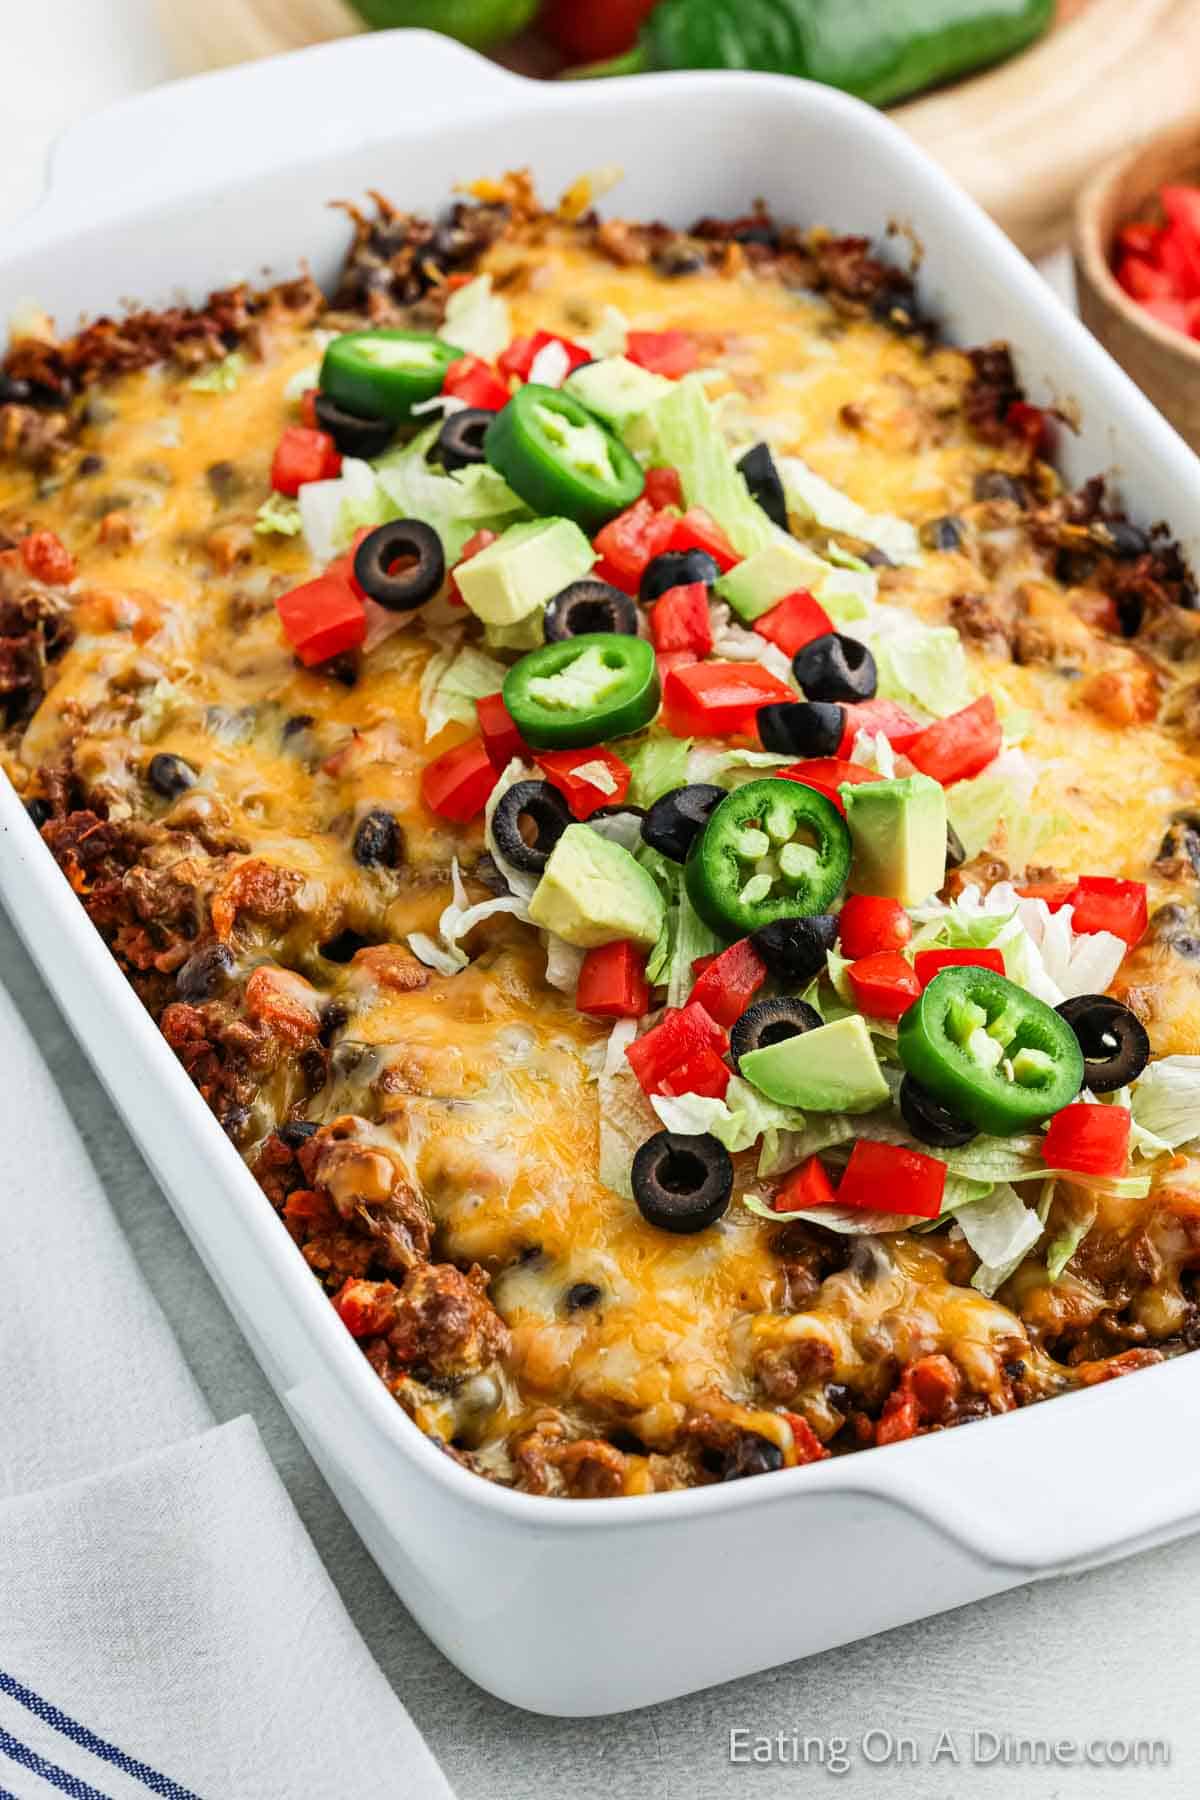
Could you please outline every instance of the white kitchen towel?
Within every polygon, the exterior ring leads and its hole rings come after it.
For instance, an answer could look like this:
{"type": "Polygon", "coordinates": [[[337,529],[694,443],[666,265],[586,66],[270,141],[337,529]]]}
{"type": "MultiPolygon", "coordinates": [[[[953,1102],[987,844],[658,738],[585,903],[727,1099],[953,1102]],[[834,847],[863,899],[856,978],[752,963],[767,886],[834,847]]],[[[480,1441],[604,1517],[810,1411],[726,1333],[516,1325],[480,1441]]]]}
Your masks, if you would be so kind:
{"type": "Polygon", "coordinates": [[[179,1800],[450,1800],[450,1791],[420,1736],[360,1640],[287,1497],[250,1418],[215,1426],[123,1238],[65,1105],[8,994],[0,984],[0,1540],[0,1800],[50,1800],[55,1791],[82,1800],[128,1800],[151,1793],[179,1800]]]}

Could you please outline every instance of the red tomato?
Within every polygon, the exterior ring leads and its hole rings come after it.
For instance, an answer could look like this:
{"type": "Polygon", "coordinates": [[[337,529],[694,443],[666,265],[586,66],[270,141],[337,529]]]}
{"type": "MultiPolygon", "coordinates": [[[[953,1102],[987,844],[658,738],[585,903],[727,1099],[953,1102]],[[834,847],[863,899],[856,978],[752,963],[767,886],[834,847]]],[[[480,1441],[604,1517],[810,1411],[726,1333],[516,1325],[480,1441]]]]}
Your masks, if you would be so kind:
{"type": "Polygon", "coordinates": [[[671,546],[672,535],[678,521],[672,513],[656,511],[644,494],[635,504],[606,524],[592,542],[604,565],[611,566],[618,574],[617,586],[636,594],[641,576],[648,563],[671,546]]]}
{"type": "Polygon", "coordinates": [[[1119,1176],[1125,1170],[1131,1131],[1131,1115],[1128,1108],[1113,1105],[1078,1102],[1067,1106],[1053,1117],[1042,1144],[1042,1151],[1046,1166],[1099,1176],[1119,1176]]]}
{"type": "Polygon", "coordinates": [[[714,1049],[706,1048],[698,1051],[664,1078],[661,1091],[668,1095],[696,1094],[708,1097],[724,1098],[731,1076],[731,1070],[714,1049]]]}
{"type": "Polygon", "coordinates": [[[502,409],[511,397],[508,385],[487,362],[477,356],[468,354],[455,359],[448,368],[442,387],[443,394],[463,400],[468,407],[494,411],[502,409]]]}
{"type": "Polygon", "coordinates": [[[876,772],[841,758],[813,758],[773,771],[779,778],[797,781],[823,794],[844,814],[845,808],[838,790],[841,784],[860,784],[884,779],[876,772]]]}
{"type": "Polygon", "coordinates": [[[684,503],[681,480],[677,470],[670,466],[656,466],[646,470],[644,497],[656,508],[677,507],[682,510],[684,503]]]}
{"type": "Polygon", "coordinates": [[[1044,409],[1023,401],[1016,401],[1010,405],[1005,416],[1005,426],[1027,444],[1032,456],[1044,458],[1051,449],[1053,437],[1052,421],[1044,409]]]}
{"type": "Polygon", "coordinates": [[[639,1082],[647,1094],[662,1092],[664,1080],[704,1050],[710,1049],[719,1057],[728,1047],[728,1036],[699,1003],[689,1002],[684,1008],[668,1010],[659,1022],[627,1047],[626,1056],[639,1082]]]}
{"type": "Polygon", "coordinates": [[[629,940],[620,940],[588,951],[584,957],[577,982],[576,1005],[578,1011],[594,1016],[608,1018],[634,1018],[642,1016],[650,1009],[650,990],[645,975],[646,955],[629,940]]]}
{"type": "Polygon", "coordinates": [[[452,748],[425,766],[421,776],[422,798],[431,811],[459,823],[468,822],[481,813],[499,777],[481,737],[476,737],[452,748]]]}
{"type": "Polygon", "coordinates": [[[547,0],[538,19],[538,29],[572,62],[592,62],[614,57],[632,48],[641,24],[652,9],[656,0],[604,0],[603,4],[580,0],[547,0]]]}
{"type": "Polygon", "coordinates": [[[522,381],[527,381],[534,361],[539,352],[551,344],[560,344],[567,354],[569,365],[567,372],[592,360],[591,353],[584,347],[555,333],[539,330],[531,336],[516,338],[498,358],[498,367],[502,375],[516,376],[522,381]]]}
{"type": "Polygon", "coordinates": [[[1172,278],[1167,272],[1140,256],[1126,254],[1116,266],[1115,272],[1118,283],[1134,299],[1143,303],[1149,300],[1171,300],[1175,298],[1172,278]]]}
{"type": "Polygon", "coordinates": [[[668,330],[659,332],[630,331],[627,335],[626,359],[652,372],[671,379],[677,379],[690,372],[698,365],[699,349],[693,333],[682,330],[668,330]]]}
{"type": "Polygon", "coordinates": [[[1145,883],[1098,876],[1082,876],[1066,898],[1074,909],[1072,928],[1077,933],[1109,932],[1124,940],[1131,948],[1144,936],[1148,923],[1147,892],[1145,883]]]}
{"type": "Polygon", "coordinates": [[[673,527],[667,547],[674,551],[698,549],[710,555],[723,573],[739,562],[741,558],[720,527],[702,507],[691,507],[680,518],[673,520],[673,527]]]}
{"type": "Polygon", "coordinates": [[[76,561],[53,530],[43,529],[31,533],[20,541],[20,552],[27,571],[32,578],[48,585],[65,585],[75,577],[76,561]]]}
{"type": "Polygon", "coordinates": [[[1049,910],[1055,912],[1070,899],[1076,884],[1069,880],[1025,884],[1017,887],[1016,891],[1022,898],[1037,898],[1045,901],[1049,910]]]}
{"type": "Polygon", "coordinates": [[[316,415],[315,403],[320,389],[314,387],[304,389],[300,399],[300,413],[302,422],[305,427],[314,430],[320,429],[316,415]]]}
{"type": "Polygon", "coordinates": [[[853,894],[845,900],[839,916],[839,935],[842,955],[852,960],[873,955],[880,952],[902,950],[912,938],[912,924],[908,914],[898,901],[890,898],[853,894]]]}
{"type": "Polygon", "coordinates": [[[319,480],[335,478],[340,472],[342,460],[330,435],[304,426],[288,426],[283,432],[273,458],[270,479],[274,491],[294,497],[302,486],[319,480]]]}
{"type": "Polygon", "coordinates": [[[943,970],[950,967],[969,966],[983,967],[1001,975],[1005,973],[1004,959],[1001,951],[987,948],[917,950],[914,957],[915,972],[922,990],[943,970]]]}
{"type": "Polygon", "coordinates": [[[865,1016],[891,1020],[899,1019],[921,993],[921,984],[913,967],[899,951],[883,951],[852,962],[846,973],[858,1008],[865,1016]]]}
{"type": "Polygon", "coordinates": [[[490,759],[497,770],[502,772],[514,758],[527,756],[528,750],[505,704],[501,692],[476,700],[476,712],[481,735],[490,759]]]}
{"type": "Polygon", "coordinates": [[[366,634],[366,619],[363,603],[343,577],[327,573],[280,596],[275,603],[285,636],[304,665],[312,667],[361,644],[366,634]]]}
{"type": "Polygon", "coordinates": [[[343,1323],[354,1337],[361,1338],[379,1334],[389,1329],[395,1322],[394,1305],[399,1290],[389,1281],[378,1282],[348,1277],[331,1301],[343,1323]]]}
{"type": "Polygon", "coordinates": [[[792,1172],[772,1200],[773,1211],[782,1212],[799,1211],[836,1203],[837,1195],[826,1169],[815,1154],[792,1172]]]}
{"type": "Polygon", "coordinates": [[[782,1416],[789,1422],[793,1436],[793,1447],[796,1466],[804,1466],[830,1457],[831,1453],[822,1443],[806,1419],[796,1413],[784,1411],[782,1416]]]}
{"type": "Polygon", "coordinates": [[[704,1007],[705,1011],[723,1027],[731,1029],[767,978],[767,967],[748,939],[742,939],[706,961],[704,969],[698,972],[690,999],[704,1007]]]}
{"type": "Polygon", "coordinates": [[[838,1205],[933,1219],[940,1212],[947,1172],[945,1163],[906,1148],[859,1138],[855,1145],[837,1191],[838,1205]]]}
{"type": "Polygon", "coordinates": [[[764,704],[794,701],[793,690],[759,664],[711,661],[671,669],[664,684],[664,718],[669,730],[680,737],[752,735],[756,713],[764,704]]]}
{"type": "Polygon", "coordinates": [[[852,751],[855,739],[860,731],[884,736],[898,754],[906,752],[908,746],[920,736],[924,728],[907,710],[892,700],[875,699],[867,702],[844,705],[845,726],[838,752],[839,757],[848,757],[852,751]]]}
{"type": "Polygon", "coordinates": [[[533,759],[549,780],[565,797],[576,820],[586,820],[602,807],[619,804],[626,798],[632,777],[631,769],[615,754],[602,747],[544,752],[536,754],[533,759]]]}
{"type": "Polygon", "coordinates": [[[800,589],[786,596],[753,622],[753,630],[791,656],[811,641],[834,632],[834,625],[826,612],[807,590],[800,589]]]}
{"type": "Polygon", "coordinates": [[[908,747],[906,754],[917,769],[947,786],[980,773],[995,757],[1001,748],[1002,732],[992,696],[985,695],[958,712],[927,727],[908,747]]]}
{"type": "Polygon", "coordinates": [[[709,655],[713,646],[708,590],[705,583],[697,582],[666,590],[655,603],[650,614],[651,637],[657,652],[691,651],[697,658],[709,655]]]}

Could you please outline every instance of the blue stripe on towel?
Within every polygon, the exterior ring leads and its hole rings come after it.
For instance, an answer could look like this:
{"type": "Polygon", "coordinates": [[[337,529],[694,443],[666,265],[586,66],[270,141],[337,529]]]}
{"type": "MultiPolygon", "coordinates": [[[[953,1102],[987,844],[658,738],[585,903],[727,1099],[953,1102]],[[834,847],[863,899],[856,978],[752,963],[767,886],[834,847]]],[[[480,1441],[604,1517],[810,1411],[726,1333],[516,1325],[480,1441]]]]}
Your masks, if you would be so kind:
{"type": "Polygon", "coordinates": [[[74,1800],[111,1800],[111,1796],[105,1795],[68,1771],[49,1761],[0,1728],[0,1751],[45,1780],[74,1800]]]}
{"type": "MultiPolygon", "coordinates": [[[[163,1800],[200,1800],[194,1793],[103,1739],[0,1668],[0,1693],[7,1695],[73,1742],[139,1781],[163,1800]]],[[[82,1800],[87,1800],[94,1790],[82,1786],[78,1790],[82,1800]]],[[[1,1792],[0,1800],[7,1800],[1,1792]]]]}

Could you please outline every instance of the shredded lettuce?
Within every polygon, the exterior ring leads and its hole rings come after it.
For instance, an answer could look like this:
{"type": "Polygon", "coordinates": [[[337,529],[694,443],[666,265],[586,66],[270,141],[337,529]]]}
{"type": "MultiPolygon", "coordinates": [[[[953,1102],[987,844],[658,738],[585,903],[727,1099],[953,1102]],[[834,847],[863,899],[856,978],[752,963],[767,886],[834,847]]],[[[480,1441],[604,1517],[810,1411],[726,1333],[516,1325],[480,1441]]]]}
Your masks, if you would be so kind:
{"type": "Polygon", "coordinates": [[[828,530],[840,532],[875,546],[896,564],[918,564],[921,560],[918,536],[911,523],[894,515],[872,514],[815,472],[798,456],[777,456],[776,460],[790,511],[828,530]]]}
{"type": "Polygon", "coordinates": [[[260,535],[274,534],[289,537],[301,534],[303,524],[300,506],[297,500],[273,492],[260,506],[257,511],[254,532],[260,535]]]}
{"type": "Polygon", "coordinates": [[[667,971],[667,1004],[672,1007],[679,1007],[685,1004],[695,980],[693,965],[698,958],[715,953],[723,947],[722,942],[700,918],[693,908],[682,881],[679,887],[673,927],[673,939],[667,971]]]}
{"type": "Polygon", "coordinates": [[[973,778],[958,782],[947,791],[947,814],[970,858],[989,845],[1002,821],[1006,828],[1005,855],[1014,866],[1025,866],[1036,853],[1041,844],[1059,828],[1058,819],[1032,804],[1038,776],[1036,765],[1019,749],[1004,750],[984,772],[973,778]]]}
{"type": "Polygon", "coordinates": [[[547,984],[557,990],[573,996],[578,984],[579,975],[585,953],[582,949],[569,944],[552,932],[541,933],[546,949],[546,964],[545,977],[547,984]]]}
{"type": "Polygon", "coordinates": [[[484,273],[456,289],[449,297],[439,335],[445,341],[465,351],[491,361],[506,347],[512,338],[509,310],[504,300],[492,292],[492,277],[484,273]]]}
{"type": "Polygon", "coordinates": [[[778,645],[734,620],[730,609],[724,602],[716,601],[710,607],[713,637],[713,655],[731,661],[758,662],[799,694],[791,660],[778,645]]]}
{"type": "Polygon", "coordinates": [[[964,1207],[957,1215],[958,1223],[971,1248],[980,1259],[980,1265],[972,1279],[972,1286],[989,1297],[1008,1279],[1041,1237],[1043,1225],[1036,1211],[1026,1206],[1011,1185],[1001,1181],[986,1197],[964,1207]]]}
{"type": "Polygon", "coordinates": [[[989,919],[999,919],[999,928],[991,934],[989,942],[1003,953],[1008,977],[1054,1007],[1067,997],[1106,991],[1127,949],[1122,940],[1107,932],[1076,934],[1072,927],[1073,908],[1065,906],[1052,913],[1043,900],[1021,897],[1010,882],[996,883],[985,897],[971,884],[949,906],[936,902],[913,910],[913,916],[923,927],[935,923],[950,943],[979,942],[979,937],[958,935],[977,931],[989,919]]]}
{"type": "Polygon", "coordinates": [[[1047,1272],[1051,1281],[1057,1281],[1071,1258],[1090,1230],[1096,1218],[1097,1208],[1096,1200],[1092,1199],[1083,1210],[1078,1212],[1066,1223],[1061,1231],[1051,1242],[1047,1251],[1046,1262],[1047,1272]]]}
{"type": "Polygon", "coordinates": [[[630,767],[632,778],[628,797],[633,805],[648,807],[665,794],[688,783],[688,757],[692,740],[653,732],[629,749],[617,745],[618,752],[630,767]]]}
{"type": "Polygon", "coordinates": [[[469,959],[459,943],[477,925],[492,916],[508,913],[528,922],[528,905],[523,898],[511,894],[472,904],[461,877],[458,861],[455,857],[452,862],[452,899],[440,915],[437,941],[422,933],[408,933],[407,941],[418,958],[444,974],[453,974],[468,966],[469,959]]]}
{"type": "Polygon", "coordinates": [[[817,1208],[778,1212],[757,1192],[750,1190],[741,1195],[742,1204],[750,1211],[761,1217],[777,1223],[796,1219],[814,1222],[845,1235],[868,1235],[893,1234],[909,1230],[922,1222],[920,1215],[902,1215],[829,1205],[817,1208]]]}
{"type": "Polygon", "coordinates": [[[246,367],[245,356],[235,349],[218,362],[208,364],[204,369],[190,378],[187,384],[189,390],[206,393],[228,393],[236,390],[246,367]]]}
{"type": "Polygon", "coordinates": [[[678,469],[687,504],[704,508],[723,530],[743,557],[767,546],[779,532],[753,499],[737,467],[701,381],[692,374],[673,384],[670,391],[656,402],[645,417],[655,435],[658,460],[678,469]]]}
{"type": "Polygon", "coordinates": [[[477,716],[474,702],[499,691],[506,672],[505,667],[470,644],[460,645],[455,637],[427,662],[421,678],[419,704],[428,743],[451,721],[474,726],[477,716]]]}
{"type": "MultiPolygon", "coordinates": [[[[878,582],[875,571],[868,567],[854,571],[843,566],[831,567],[820,583],[816,593],[821,605],[838,627],[850,629],[856,624],[869,620],[876,605],[878,582]]],[[[862,634],[851,630],[852,636],[862,634]]]]}
{"type": "Polygon", "coordinates": [[[624,355],[627,345],[629,322],[625,314],[618,308],[610,304],[604,307],[599,327],[579,339],[596,359],[624,355]]]}
{"type": "Polygon", "coordinates": [[[392,514],[379,504],[375,474],[370,464],[356,458],[343,458],[341,476],[334,479],[304,484],[300,489],[298,499],[304,536],[313,559],[323,566],[349,544],[358,523],[379,524],[392,514]],[[356,509],[371,510],[371,516],[346,522],[356,509]]]}
{"type": "Polygon", "coordinates": [[[1135,1124],[1173,1150],[1200,1138],[1200,1055],[1174,1054],[1151,1062],[1132,1088],[1131,1107],[1135,1124]]]}
{"type": "Polygon", "coordinates": [[[952,627],[916,627],[910,631],[892,633],[876,641],[874,651],[878,669],[878,695],[904,703],[913,702],[939,719],[966,707],[972,698],[964,648],[959,632],[952,627]]]}
{"type": "Polygon", "coordinates": [[[688,757],[687,778],[688,782],[733,786],[753,777],[756,772],[793,763],[796,757],[750,749],[727,749],[717,742],[701,741],[693,745],[688,757]]]}
{"type": "Polygon", "coordinates": [[[425,457],[441,426],[434,424],[404,448],[388,452],[374,464],[375,491],[365,503],[352,500],[342,516],[341,527],[347,541],[360,524],[377,524],[396,517],[414,517],[428,523],[440,537],[448,565],[456,561],[468,539],[483,526],[500,531],[520,519],[530,517],[528,508],[488,463],[474,464],[449,474],[431,467],[425,457]]]}
{"type": "Polygon", "coordinates": [[[731,1079],[724,1098],[694,1095],[652,1097],[651,1103],[665,1129],[687,1135],[708,1133],[714,1136],[733,1154],[749,1148],[768,1131],[802,1129],[804,1120],[801,1112],[772,1102],[735,1074],[731,1079]]]}
{"type": "Polygon", "coordinates": [[[637,1021],[623,1019],[613,1026],[604,1062],[597,1080],[599,1107],[599,1179],[606,1186],[624,1198],[633,1200],[631,1173],[633,1159],[640,1145],[658,1129],[658,1121],[625,1056],[625,1050],[637,1035],[637,1021]]]}

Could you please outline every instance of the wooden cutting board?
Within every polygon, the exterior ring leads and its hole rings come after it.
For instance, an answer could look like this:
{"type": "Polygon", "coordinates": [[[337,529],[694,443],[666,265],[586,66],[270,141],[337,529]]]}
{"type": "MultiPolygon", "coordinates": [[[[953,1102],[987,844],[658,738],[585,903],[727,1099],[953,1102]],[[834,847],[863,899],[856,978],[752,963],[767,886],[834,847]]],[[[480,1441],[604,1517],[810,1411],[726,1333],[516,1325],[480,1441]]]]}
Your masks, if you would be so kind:
{"type": "MultiPolygon", "coordinates": [[[[1097,164],[1194,113],[1200,64],[1200,0],[1060,0],[1056,28],[1028,52],[992,70],[894,109],[896,120],[980,201],[1028,254],[1037,256],[1067,240],[1071,204],[1084,179],[1097,164]]],[[[158,0],[160,23],[183,72],[209,69],[292,49],[364,29],[347,0],[158,0]]],[[[554,55],[531,35],[511,47],[500,60],[526,74],[553,74],[554,55]]]]}

